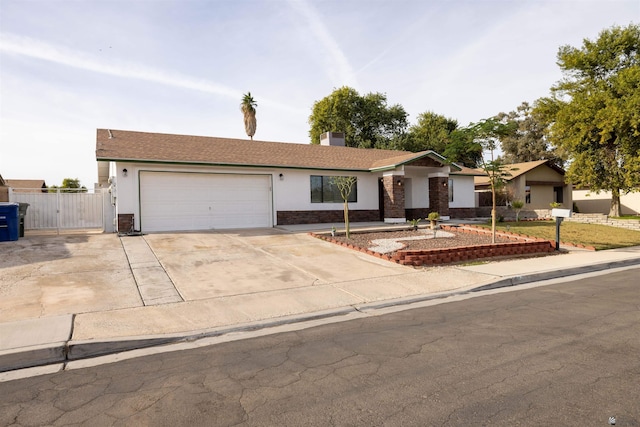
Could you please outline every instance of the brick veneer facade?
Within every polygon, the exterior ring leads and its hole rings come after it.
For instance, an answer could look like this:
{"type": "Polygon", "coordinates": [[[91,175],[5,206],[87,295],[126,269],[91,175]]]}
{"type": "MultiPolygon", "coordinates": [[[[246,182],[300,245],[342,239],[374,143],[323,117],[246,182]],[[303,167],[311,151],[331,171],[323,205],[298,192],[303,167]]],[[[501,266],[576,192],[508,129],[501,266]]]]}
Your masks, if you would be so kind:
{"type": "Polygon", "coordinates": [[[383,186],[384,190],[383,194],[384,212],[384,218],[405,218],[405,199],[404,176],[383,176],[383,186]]]}
{"type": "Polygon", "coordinates": [[[429,177],[429,207],[430,212],[438,212],[442,216],[449,216],[448,177],[441,177],[429,177]]]}
{"type": "Polygon", "coordinates": [[[478,216],[476,212],[476,208],[474,207],[470,207],[472,208],[449,208],[449,216],[452,218],[475,218],[478,216]]]}
{"type": "MultiPolygon", "coordinates": [[[[343,210],[316,210],[312,211],[277,211],[277,225],[311,224],[318,223],[339,223],[344,222],[344,214],[343,210]]],[[[380,215],[379,210],[349,210],[349,220],[353,222],[371,222],[380,220],[380,215]]]]}
{"type": "Polygon", "coordinates": [[[418,219],[418,218],[423,219],[427,217],[430,212],[432,212],[433,211],[429,208],[413,208],[409,209],[409,208],[405,210],[405,215],[407,219],[407,220],[418,219]]]}
{"type": "Polygon", "coordinates": [[[127,233],[134,230],[134,214],[118,214],[118,224],[117,231],[120,233],[127,233]]]}

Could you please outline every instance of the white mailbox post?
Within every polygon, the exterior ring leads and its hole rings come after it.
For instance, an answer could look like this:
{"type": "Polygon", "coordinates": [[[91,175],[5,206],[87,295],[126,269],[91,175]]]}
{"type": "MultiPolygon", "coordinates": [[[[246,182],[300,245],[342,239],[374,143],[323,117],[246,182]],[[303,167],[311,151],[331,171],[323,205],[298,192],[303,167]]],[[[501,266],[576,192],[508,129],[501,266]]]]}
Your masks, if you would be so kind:
{"type": "Polygon", "coordinates": [[[552,208],[551,214],[556,220],[556,250],[559,250],[560,246],[560,226],[564,218],[568,218],[571,217],[571,209],[566,209],[552,208]]]}

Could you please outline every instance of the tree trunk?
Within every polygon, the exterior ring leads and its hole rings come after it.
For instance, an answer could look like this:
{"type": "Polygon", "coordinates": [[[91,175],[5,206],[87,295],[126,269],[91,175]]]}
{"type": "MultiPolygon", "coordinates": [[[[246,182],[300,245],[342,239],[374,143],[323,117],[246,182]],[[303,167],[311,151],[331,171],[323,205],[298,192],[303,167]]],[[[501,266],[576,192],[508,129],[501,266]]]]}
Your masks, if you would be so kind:
{"type": "Polygon", "coordinates": [[[492,223],[492,244],[496,244],[496,194],[495,187],[496,186],[492,185],[492,209],[491,213],[492,223]]]}
{"type": "Polygon", "coordinates": [[[344,206],[344,215],[345,225],[346,239],[349,239],[350,237],[349,215],[348,208],[348,203],[349,202],[345,201],[344,206]]]}
{"type": "Polygon", "coordinates": [[[620,190],[618,189],[612,189],[612,193],[611,204],[610,208],[609,217],[617,217],[621,216],[621,211],[620,190]]]}

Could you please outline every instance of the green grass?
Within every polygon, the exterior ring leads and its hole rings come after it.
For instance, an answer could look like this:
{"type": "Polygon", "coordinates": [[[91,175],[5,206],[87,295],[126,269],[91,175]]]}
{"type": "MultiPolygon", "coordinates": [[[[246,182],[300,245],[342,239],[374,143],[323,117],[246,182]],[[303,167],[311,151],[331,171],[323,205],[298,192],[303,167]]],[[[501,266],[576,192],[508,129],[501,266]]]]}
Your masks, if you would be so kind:
{"type": "MultiPolygon", "coordinates": [[[[585,224],[565,221],[561,224],[560,231],[560,241],[587,246],[592,246],[599,250],[635,246],[640,246],[640,232],[626,229],[607,226],[596,224],[585,224]]],[[[556,227],[555,221],[523,221],[519,222],[502,222],[497,224],[497,230],[502,231],[507,231],[507,225],[510,232],[551,240],[555,240],[556,227]]],[[[491,229],[491,224],[480,224],[483,227],[491,229]]]]}

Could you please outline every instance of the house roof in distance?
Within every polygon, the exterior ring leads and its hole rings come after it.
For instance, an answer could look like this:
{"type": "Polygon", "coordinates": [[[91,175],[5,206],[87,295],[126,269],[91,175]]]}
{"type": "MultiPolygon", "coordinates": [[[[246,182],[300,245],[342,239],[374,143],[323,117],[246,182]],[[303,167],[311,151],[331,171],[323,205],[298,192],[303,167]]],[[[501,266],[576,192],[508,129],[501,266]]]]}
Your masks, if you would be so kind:
{"type": "MultiPolygon", "coordinates": [[[[422,159],[428,158],[440,165],[447,164],[446,158],[430,150],[416,153],[403,151],[353,148],[346,147],[260,141],[225,138],[99,129],[97,131],[96,156],[97,161],[117,161],[188,164],[228,166],[245,166],[335,170],[362,171],[370,171],[390,169],[422,159]]],[[[458,165],[451,164],[452,170],[458,170],[458,165]]]]}
{"type": "MultiPolygon", "coordinates": [[[[548,160],[542,160],[510,164],[504,165],[506,171],[508,171],[510,175],[504,178],[507,182],[526,173],[542,165],[545,165],[562,175],[565,174],[564,170],[552,163],[548,160]]],[[[489,179],[484,172],[481,176],[474,177],[475,185],[478,186],[489,185],[489,179]]]]}
{"type": "Polygon", "coordinates": [[[37,190],[39,191],[46,187],[45,180],[39,179],[4,179],[6,186],[11,187],[15,189],[20,189],[27,190],[25,189],[33,190],[37,190]]]}

